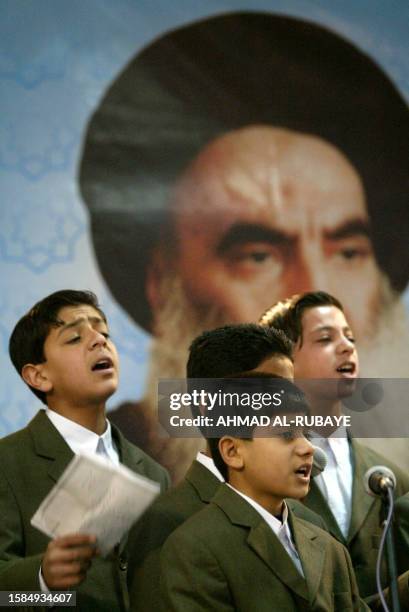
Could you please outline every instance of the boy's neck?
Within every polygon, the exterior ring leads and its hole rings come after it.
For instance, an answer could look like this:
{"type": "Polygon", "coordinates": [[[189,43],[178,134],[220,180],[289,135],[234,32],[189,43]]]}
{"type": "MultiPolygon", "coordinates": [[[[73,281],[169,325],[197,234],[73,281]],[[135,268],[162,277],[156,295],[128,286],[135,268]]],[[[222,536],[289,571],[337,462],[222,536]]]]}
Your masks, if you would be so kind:
{"type": "MultiPolygon", "coordinates": [[[[308,401],[310,408],[311,415],[316,416],[320,415],[324,417],[328,416],[333,417],[338,417],[342,415],[342,405],[339,399],[335,400],[325,398],[309,397],[308,401]]],[[[317,433],[318,433],[324,437],[327,437],[333,433],[338,428],[335,424],[333,428],[327,425],[321,430],[320,428],[316,428],[317,433]]]]}
{"type": "Polygon", "coordinates": [[[69,406],[59,404],[54,406],[52,402],[48,402],[49,409],[93,432],[100,436],[106,431],[106,420],[105,403],[98,405],[85,407],[69,406]]]}

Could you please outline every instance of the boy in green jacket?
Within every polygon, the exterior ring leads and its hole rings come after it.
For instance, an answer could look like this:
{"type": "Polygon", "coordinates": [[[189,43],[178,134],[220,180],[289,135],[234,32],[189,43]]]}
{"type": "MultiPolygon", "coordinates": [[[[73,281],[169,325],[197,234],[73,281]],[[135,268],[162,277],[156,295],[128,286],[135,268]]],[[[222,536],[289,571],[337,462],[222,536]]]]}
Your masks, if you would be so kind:
{"type": "Polygon", "coordinates": [[[321,529],[295,516],[285,503],[284,498],[302,499],[308,493],[314,449],[299,427],[285,425],[284,418],[291,424],[295,416],[308,415],[308,409],[301,393],[291,382],[280,380],[284,400],[279,407],[270,407],[270,424],[278,416],[282,416],[282,426],[256,426],[245,433],[251,437],[243,437],[243,431],[226,429],[221,437],[208,439],[213,459],[225,480],[208,506],[189,519],[168,538],[161,552],[161,580],[163,607],[167,612],[247,611],[255,608],[259,612],[308,610],[322,612],[366,609],[365,604],[361,604],[349,554],[343,546],[321,529]]]}
{"type": "Polygon", "coordinates": [[[25,428],[0,440],[0,590],[30,590],[43,592],[73,588],[77,591],[77,606],[83,611],[120,611],[128,609],[126,537],[108,558],[102,559],[97,553],[97,543],[92,534],[72,534],[52,540],[30,525],[31,517],[62,474],[76,452],[100,453],[114,463],[122,463],[135,472],[160,483],[163,489],[169,485],[167,472],[139,449],[128,442],[106,418],[105,403],[117,388],[119,362],[116,349],[109,335],[107,320],[93,293],[81,291],[63,290],[52,294],[37,303],[15,326],[10,339],[10,357],[19,374],[45,406],[25,428]]]}

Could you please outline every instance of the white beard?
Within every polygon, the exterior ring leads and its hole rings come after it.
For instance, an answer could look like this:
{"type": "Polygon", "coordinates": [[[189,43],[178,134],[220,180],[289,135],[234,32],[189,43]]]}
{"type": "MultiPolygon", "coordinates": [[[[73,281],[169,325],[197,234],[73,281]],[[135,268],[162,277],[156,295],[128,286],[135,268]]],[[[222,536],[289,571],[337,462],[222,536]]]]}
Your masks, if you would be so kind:
{"type": "MultiPolygon", "coordinates": [[[[161,290],[165,305],[157,315],[155,330],[155,336],[152,341],[146,391],[144,403],[149,406],[152,417],[152,428],[157,428],[157,386],[159,378],[178,379],[186,378],[186,365],[188,357],[189,347],[193,339],[205,330],[210,330],[226,323],[226,319],[215,309],[205,312],[198,312],[185,295],[180,278],[169,276],[162,280],[161,290]]],[[[160,450],[155,453],[155,458],[163,464],[170,471],[173,481],[177,482],[181,480],[198,452],[206,447],[203,437],[189,438],[168,438],[162,429],[161,442],[159,446],[160,450]]]]}
{"type": "MultiPolygon", "coordinates": [[[[185,377],[189,346],[194,338],[205,330],[210,330],[229,322],[228,317],[219,309],[215,308],[206,312],[198,311],[185,294],[181,281],[178,277],[170,275],[162,281],[161,290],[164,306],[157,314],[155,330],[155,337],[152,342],[146,392],[144,402],[152,416],[152,446],[160,450],[152,454],[168,468],[174,481],[179,481],[183,477],[199,450],[204,449],[205,443],[202,438],[169,438],[163,433],[159,443],[153,439],[158,436],[157,429],[157,384],[159,378],[178,379],[185,377]]],[[[384,278],[382,290],[382,302],[374,336],[367,341],[358,344],[359,352],[361,377],[370,378],[409,378],[409,324],[408,315],[402,302],[390,288],[388,281],[384,278]]],[[[363,438],[362,442],[380,452],[405,469],[409,469],[409,441],[405,439],[387,439],[363,438]]],[[[385,421],[389,417],[385,413],[385,421]]]]}
{"type": "Polygon", "coordinates": [[[360,365],[360,374],[362,378],[409,378],[409,319],[407,311],[403,303],[395,292],[391,289],[388,281],[384,278],[382,284],[382,302],[380,312],[377,321],[374,335],[368,340],[358,344],[360,365]]]}
{"type": "MultiPolygon", "coordinates": [[[[389,282],[384,277],[382,289],[382,304],[376,327],[375,334],[368,341],[358,344],[360,365],[360,378],[376,378],[391,379],[396,378],[409,379],[409,319],[407,311],[403,303],[390,287],[389,282]]],[[[387,457],[405,470],[409,470],[409,438],[361,438],[361,442],[387,457]]],[[[380,426],[384,425],[388,431],[388,422],[392,416],[386,411],[376,415],[380,426]]]]}

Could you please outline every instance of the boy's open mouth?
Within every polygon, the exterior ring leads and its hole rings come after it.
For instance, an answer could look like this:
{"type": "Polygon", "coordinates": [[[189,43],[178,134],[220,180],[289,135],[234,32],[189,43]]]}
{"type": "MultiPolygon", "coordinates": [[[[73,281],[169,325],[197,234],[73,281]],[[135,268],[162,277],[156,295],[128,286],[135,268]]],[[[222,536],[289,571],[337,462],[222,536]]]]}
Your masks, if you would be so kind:
{"type": "Polygon", "coordinates": [[[345,376],[354,376],[356,371],[356,364],[353,362],[348,361],[343,363],[335,370],[338,372],[344,375],[345,376]]]}
{"type": "Polygon", "coordinates": [[[301,466],[296,470],[295,471],[296,474],[305,478],[309,478],[311,474],[312,464],[310,463],[306,464],[304,464],[301,466]]]}
{"type": "Polygon", "coordinates": [[[110,369],[113,367],[113,363],[111,359],[108,357],[103,357],[98,360],[92,367],[92,371],[100,371],[110,369]]]}

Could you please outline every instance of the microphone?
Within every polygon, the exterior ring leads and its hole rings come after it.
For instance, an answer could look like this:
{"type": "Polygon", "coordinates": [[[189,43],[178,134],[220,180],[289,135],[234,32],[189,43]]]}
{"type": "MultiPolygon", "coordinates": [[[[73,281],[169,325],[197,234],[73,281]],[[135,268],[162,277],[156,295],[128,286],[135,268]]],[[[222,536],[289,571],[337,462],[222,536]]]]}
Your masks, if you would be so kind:
{"type": "Polygon", "coordinates": [[[311,477],[313,478],[317,476],[323,472],[327,464],[328,460],[326,453],[320,447],[313,445],[314,452],[313,457],[313,463],[311,473],[311,477]]]}
{"type": "Polygon", "coordinates": [[[396,478],[393,472],[385,466],[374,466],[367,470],[364,476],[364,485],[367,493],[372,496],[381,496],[387,493],[388,489],[394,490],[396,483],[396,478]]]}

